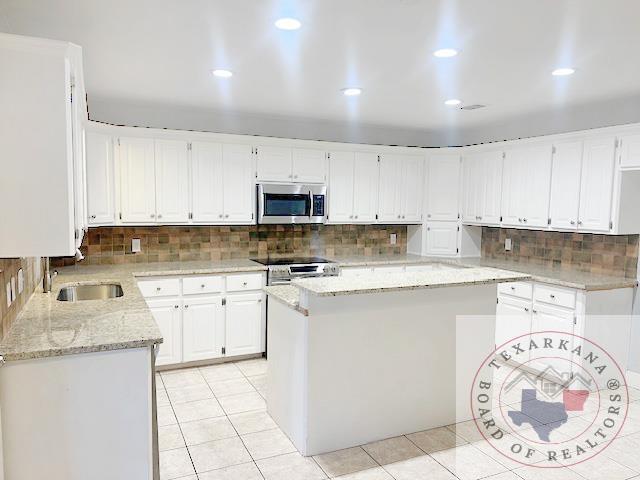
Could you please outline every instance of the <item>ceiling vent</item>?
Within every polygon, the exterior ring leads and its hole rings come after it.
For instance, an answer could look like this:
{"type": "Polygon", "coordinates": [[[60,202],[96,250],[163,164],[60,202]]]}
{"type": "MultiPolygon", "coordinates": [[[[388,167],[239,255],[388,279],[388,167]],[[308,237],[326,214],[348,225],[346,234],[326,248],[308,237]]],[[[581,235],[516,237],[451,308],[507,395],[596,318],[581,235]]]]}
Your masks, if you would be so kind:
{"type": "Polygon", "coordinates": [[[460,107],[460,110],[474,110],[484,108],[486,107],[486,105],[478,104],[473,104],[471,105],[467,105],[460,107]]]}

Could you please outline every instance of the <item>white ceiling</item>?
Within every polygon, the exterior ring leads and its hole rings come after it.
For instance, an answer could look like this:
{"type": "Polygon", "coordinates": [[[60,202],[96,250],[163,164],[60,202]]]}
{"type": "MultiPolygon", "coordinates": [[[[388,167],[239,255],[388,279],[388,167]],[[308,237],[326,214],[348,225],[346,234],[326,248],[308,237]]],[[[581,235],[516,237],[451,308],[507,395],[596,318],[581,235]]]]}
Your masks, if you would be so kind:
{"type": "Polygon", "coordinates": [[[634,50],[640,43],[640,0],[623,0],[265,0],[0,0],[0,31],[74,41],[84,48],[85,76],[89,98],[191,108],[316,119],[425,130],[471,128],[523,115],[624,99],[640,95],[640,58],[634,50]],[[485,109],[467,112],[444,106],[443,100],[453,97],[488,105],[485,109]],[[280,16],[293,16],[302,20],[303,28],[294,32],[279,31],[272,24],[280,16]],[[441,47],[455,47],[462,53],[453,59],[435,59],[430,52],[441,47]],[[552,77],[549,72],[559,66],[574,66],[577,73],[570,77],[552,77]],[[347,86],[362,86],[363,94],[356,98],[344,98],[339,90],[347,86]],[[236,74],[230,79],[215,79],[209,71],[216,68],[229,68],[236,74]]]}

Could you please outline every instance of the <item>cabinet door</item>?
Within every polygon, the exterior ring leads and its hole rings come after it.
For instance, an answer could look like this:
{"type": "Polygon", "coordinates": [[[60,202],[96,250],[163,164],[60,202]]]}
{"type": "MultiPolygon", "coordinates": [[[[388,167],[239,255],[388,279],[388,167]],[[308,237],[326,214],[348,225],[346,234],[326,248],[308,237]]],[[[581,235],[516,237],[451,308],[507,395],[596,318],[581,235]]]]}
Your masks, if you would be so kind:
{"type": "Polygon", "coordinates": [[[402,156],[394,155],[383,155],[380,160],[379,175],[379,198],[378,202],[379,220],[380,223],[391,222],[397,223],[401,222],[401,208],[402,198],[401,194],[402,174],[402,156]]]}
{"type": "Polygon", "coordinates": [[[471,154],[464,157],[462,166],[463,174],[463,188],[462,211],[462,217],[463,223],[470,224],[479,223],[479,219],[481,204],[483,193],[483,187],[482,183],[483,179],[480,175],[480,160],[477,154],[471,154]]]}
{"type": "Polygon", "coordinates": [[[581,176],[581,185],[578,230],[601,232],[609,232],[610,228],[613,187],[615,147],[615,138],[611,137],[597,140],[587,140],[584,145],[583,162],[581,176]]]}
{"type": "Polygon", "coordinates": [[[461,163],[459,155],[434,155],[428,161],[428,166],[425,197],[426,197],[427,220],[453,221],[458,219],[459,211],[459,192],[461,163]]]}
{"type": "Polygon", "coordinates": [[[192,186],[193,222],[214,223],[221,222],[223,218],[223,149],[222,144],[202,142],[193,142],[192,147],[192,186]]]}
{"type": "Polygon", "coordinates": [[[158,326],[163,337],[163,343],[160,344],[158,354],[156,358],[156,365],[161,365],[174,364],[182,362],[182,315],[181,300],[178,298],[167,298],[165,299],[151,299],[146,301],[150,310],[158,326]]]}
{"type": "Polygon", "coordinates": [[[224,222],[249,224],[254,223],[255,199],[255,184],[253,174],[253,164],[250,146],[242,145],[224,144],[223,149],[223,164],[224,222]]]}
{"type": "Polygon", "coordinates": [[[331,152],[329,155],[329,178],[328,193],[329,207],[328,211],[329,221],[335,223],[349,223],[353,222],[354,210],[354,173],[355,155],[351,152],[331,152]]]}
{"type": "Polygon", "coordinates": [[[118,151],[119,160],[120,176],[121,214],[123,223],[152,223],[156,221],[155,187],[156,189],[155,174],[154,145],[153,139],[133,138],[120,137],[118,151]]]}
{"type": "Polygon", "coordinates": [[[636,135],[629,135],[623,136],[620,140],[620,164],[621,168],[636,169],[640,169],[640,134],[636,135]]]}
{"type": "Polygon", "coordinates": [[[575,230],[577,226],[580,192],[582,157],[583,146],[581,141],[560,143],[555,145],[555,151],[553,155],[550,207],[551,228],[561,230],[575,230]]]}
{"type": "MultiPolygon", "coordinates": [[[[495,342],[497,347],[513,339],[522,335],[528,335],[531,331],[532,323],[531,302],[521,301],[514,299],[499,296],[496,311],[496,323],[495,342]]],[[[520,353],[518,357],[521,361],[525,361],[529,359],[529,355],[520,353]]]]}
{"type": "Polygon", "coordinates": [[[376,218],[379,180],[378,175],[378,168],[377,155],[370,153],[355,153],[353,176],[353,223],[376,223],[376,218]]]}
{"type": "Polygon", "coordinates": [[[440,256],[438,255],[452,256],[458,254],[458,226],[457,222],[427,222],[426,247],[426,254],[429,255],[440,256]]]}
{"type": "Polygon", "coordinates": [[[414,156],[405,156],[402,160],[402,182],[400,187],[401,199],[401,213],[403,223],[418,222],[422,221],[422,198],[424,179],[424,172],[423,168],[424,160],[422,157],[414,156]]]}
{"type": "Polygon", "coordinates": [[[216,358],[222,356],[222,349],[224,345],[225,326],[224,309],[221,296],[203,297],[191,297],[185,296],[183,302],[183,362],[216,358]]]}
{"type": "MultiPolygon", "coordinates": [[[[559,332],[564,332],[569,334],[573,334],[574,328],[574,314],[573,310],[563,310],[534,303],[532,311],[532,332],[540,332],[544,331],[559,332]]],[[[549,367],[554,368],[559,374],[571,372],[564,372],[568,364],[567,360],[573,360],[571,352],[573,343],[571,341],[567,346],[567,350],[556,348],[553,351],[553,356],[549,357],[549,350],[541,348],[537,350],[533,349],[531,351],[532,366],[542,371],[549,367]]],[[[554,345],[558,344],[559,340],[555,340],[554,345]]]]}
{"type": "Polygon", "coordinates": [[[309,183],[324,183],[326,179],[326,155],[324,151],[311,149],[293,149],[292,158],[292,170],[294,182],[309,183]]]}
{"type": "Polygon", "coordinates": [[[264,350],[262,342],[263,308],[263,293],[252,293],[248,294],[239,294],[229,295],[226,300],[226,339],[225,343],[226,347],[226,356],[232,356],[259,353],[264,350]]]}
{"type": "Polygon", "coordinates": [[[189,201],[190,197],[189,186],[189,170],[187,153],[188,149],[188,142],[169,140],[155,140],[155,149],[156,197],[156,204],[157,222],[162,223],[187,223],[189,219],[189,201]]]}
{"type": "Polygon", "coordinates": [[[101,225],[113,223],[115,219],[114,202],[114,181],[113,140],[111,136],[87,131],[86,138],[86,152],[88,208],[88,224],[93,225],[101,225]]]}
{"type": "Polygon", "coordinates": [[[502,187],[503,155],[501,151],[484,153],[482,160],[481,167],[483,171],[481,211],[480,214],[482,225],[497,225],[500,223],[501,209],[502,187]]]}
{"type": "Polygon", "coordinates": [[[502,196],[501,202],[502,224],[507,226],[520,227],[524,227],[525,208],[524,203],[524,191],[526,187],[526,168],[527,158],[526,149],[513,149],[506,152],[503,167],[502,196]]]}
{"type": "Polygon", "coordinates": [[[267,146],[259,146],[257,149],[257,179],[260,181],[276,181],[289,182],[293,181],[292,166],[292,152],[291,148],[267,146]]]}
{"type": "Polygon", "coordinates": [[[523,200],[524,204],[524,217],[523,222],[526,227],[541,228],[546,228],[548,224],[551,181],[552,157],[552,145],[543,145],[529,148],[527,154],[525,180],[525,187],[523,200]]]}

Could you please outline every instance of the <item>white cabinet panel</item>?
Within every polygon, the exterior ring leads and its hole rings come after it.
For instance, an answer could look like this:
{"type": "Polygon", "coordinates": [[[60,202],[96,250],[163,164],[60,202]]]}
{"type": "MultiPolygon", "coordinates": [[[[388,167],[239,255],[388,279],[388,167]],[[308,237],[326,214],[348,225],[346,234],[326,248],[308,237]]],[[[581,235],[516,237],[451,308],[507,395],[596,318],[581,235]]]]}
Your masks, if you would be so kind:
{"type": "Polygon", "coordinates": [[[253,174],[253,164],[250,146],[244,145],[224,144],[223,149],[223,168],[224,218],[225,222],[241,223],[248,224],[254,222],[255,198],[255,187],[253,174]]]}
{"type": "Polygon", "coordinates": [[[458,219],[459,211],[459,192],[461,164],[459,155],[433,155],[428,161],[426,197],[427,219],[430,220],[453,221],[458,219]]]}
{"type": "Polygon", "coordinates": [[[640,169],[640,135],[627,135],[620,138],[620,164],[621,168],[630,169],[640,169]]]}
{"type": "Polygon", "coordinates": [[[182,360],[182,332],[181,299],[177,298],[168,298],[166,299],[148,299],[147,303],[163,337],[163,342],[159,347],[159,351],[156,360],[156,366],[180,363],[182,360]]]}
{"type": "Polygon", "coordinates": [[[212,223],[221,222],[223,218],[223,148],[220,143],[194,142],[192,146],[192,184],[193,218],[194,222],[212,223]]]}
{"type": "Polygon", "coordinates": [[[114,196],[115,192],[114,175],[113,140],[111,136],[87,131],[86,138],[86,148],[88,221],[90,225],[99,225],[110,224],[115,221],[115,210],[114,196]]]}
{"type": "Polygon", "coordinates": [[[293,152],[292,170],[294,182],[315,183],[323,183],[326,179],[326,155],[324,151],[311,149],[294,149],[293,152]]]}
{"type": "Polygon", "coordinates": [[[610,228],[613,187],[615,147],[615,137],[590,140],[585,142],[584,147],[581,181],[581,187],[578,230],[601,232],[609,232],[610,228]]]}
{"type": "Polygon", "coordinates": [[[500,222],[502,190],[502,180],[503,156],[501,151],[496,151],[485,154],[483,160],[483,169],[484,173],[482,183],[484,184],[481,214],[481,223],[487,225],[498,225],[500,222]]]}
{"type": "Polygon", "coordinates": [[[170,140],[155,140],[155,176],[156,186],[155,190],[156,198],[156,216],[158,223],[187,223],[189,219],[189,200],[190,196],[189,185],[189,171],[187,155],[188,147],[187,142],[170,140]]]}
{"type": "Polygon", "coordinates": [[[402,160],[400,156],[396,155],[381,155],[379,170],[379,198],[378,202],[379,222],[401,222],[401,211],[402,207],[401,194],[402,170],[402,160]]]}
{"type": "Polygon", "coordinates": [[[551,228],[565,230],[573,230],[577,228],[580,193],[582,157],[583,146],[581,141],[556,144],[553,156],[550,207],[551,228]]]}
{"type": "Polygon", "coordinates": [[[453,256],[457,254],[458,250],[458,224],[455,222],[427,222],[426,247],[426,255],[448,255],[453,256]]]}
{"type": "Polygon", "coordinates": [[[523,151],[514,149],[506,152],[503,167],[502,190],[501,210],[502,216],[502,224],[508,226],[523,227],[523,219],[524,203],[523,192],[526,179],[524,173],[526,166],[526,157],[523,151]]]}
{"type": "Polygon", "coordinates": [[[226,355],[231,356],[258,353],[263,351],[261,335],[263,312],[262,303],[263,293],[249,293],[247,294],[236,294],[228,296],[226,302],[226,355]]]}
{"type": "Polygon", "coordinates": [[[480,158],[478,154],[468,154],[463,159],[462,172],[463,180],[462,209],[462,221],[467,224],[479,223],[480,219],[481,203],[484,196],[484,187],[481,176],[481,169],[482,167],[480,158]]]}
{"type": "Polygon", "coordinates": [[[468,154],[463,159],[463,190],[462,217],[463,223],[470,224],[495,225],[500,223],[502,193],[504,188],[503,181],[503,156],[501,151],[491,151],[468,154]]]}
{"type": "Polygon", "coordinates": [[[156,221],[154,140],[144,138],[131,138],[121,137],[119,141],[118,152],[120,175],[121,214],[123,223],[152,223],[156,221]]]}
{"type": "Polygon", "coordinates": [[[225,334],[225,316],[221,296],[213,296],[209,297],[185,297],[183,301],[183,362],[202,360],[221,357],[225,334]]]}
{"type": "Polygon", "coordinates": [[[402,161],[402,173],[403,171],[402,183],[400,187],[401,203],[401,213],[403,223],[420,222],[422,215],[422,197],[424,178],[424,174],[423,167],[424,161],[422,157],[414,156],[406,156],[402,161]]]}
{"type": "Polygon", "coordinates": [[[354,214],[354,173],[355,155],[351,152],[331,152],[329,155],[329,177],[328,194],[329,206],[328,211],[329,221],[335,223],[352,223],[354,214]]]}
{"type": "MultiPolygon", "coordinates": [[[[569,334],[573,334],[574,328],[574,310],[567,311],[551,307],[542,306],[534,302],[532,313],[532,332],[552,331],[553,332],[564,332],[569,334]]],[[[559,373],[563,373],[573,356],[571,353],[572,345],[570,341],[566,350],[558,348],[554,349],[553,355],[549,357],[549,351],[541,348],[537,350],[533,349],[531,351],[532,367],[543,370],[549,367],[555,368],[559,373]]]]}
{"type": "MultiPolygon", "coordinates": [[[[496,329],[495,340],[496,346],[502,345],[517,337],[531,333],[532,314],[531,311],[532,308],[531,301],[526,301],[508,298],[501,296],[500,295],[496,309],[496,329]]],[[[526,353],[517,355],[520,360],[528,360],[528,356],[526,353]]]]}
{"type": "Polygon", "coordinates": [[[378,195],[378,168],[377,155],[370,153],[356,153],[355,156],[353,174],[353,223],[374,223],[376,218],[378,195]]]}
{"type": "Polygon", "coordinates": [[[524,201],[525,205],[524,222],[526,227],[545,228],[548,226],[551,180],[552,158],[552,146],[549,145],[530,148],[528,153],[525,177],[525,194],[524,201]]]}
{"type": "Polygon", "coordinates": [[[292,167],[292,149],[284,147],[260,146],[257,149],[257,179],[260,181],[278,181],[289,182],[293,180],[292,167]]]}

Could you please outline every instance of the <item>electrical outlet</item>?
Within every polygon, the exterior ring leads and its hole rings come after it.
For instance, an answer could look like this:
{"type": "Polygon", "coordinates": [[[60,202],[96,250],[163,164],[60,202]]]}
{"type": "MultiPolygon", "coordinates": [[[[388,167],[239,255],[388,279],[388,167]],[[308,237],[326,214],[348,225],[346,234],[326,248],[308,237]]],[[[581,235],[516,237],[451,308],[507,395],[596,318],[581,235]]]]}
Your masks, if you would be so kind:
{"type": "Polygon", "coordinates": [[[137,253],[141,252],[141,240],[138,238],[133,238],[132,241],[132,253],[137,253]]]}
{"type": "Polygon", "coordinates": [[[397,242],[397,234],[393,233],[391,234],[390,235],[390,243],[391,245],[395,245],[397,242]]]}
{"type": "Polygon", "coordinates": [[[12,302],[16,300],[17,296],[16,289],[16,278],[12,276],[10,281],[10,285],[11,295],[12,302]]]}
{"type": "Polygon", "coordinates": [[[505,251],[511,251],[512,249],[512,239],[510,238],[506,238],[505,241],[505,251]]]}
{"type": "Polygon", "coordinates": [[[22,294],[24,290],[24,272],[22,268],[18,270],[17,279],[18,277],[18,294],[22,294]]]}

